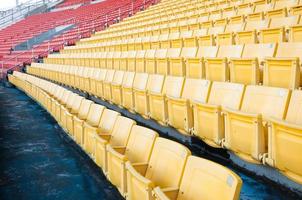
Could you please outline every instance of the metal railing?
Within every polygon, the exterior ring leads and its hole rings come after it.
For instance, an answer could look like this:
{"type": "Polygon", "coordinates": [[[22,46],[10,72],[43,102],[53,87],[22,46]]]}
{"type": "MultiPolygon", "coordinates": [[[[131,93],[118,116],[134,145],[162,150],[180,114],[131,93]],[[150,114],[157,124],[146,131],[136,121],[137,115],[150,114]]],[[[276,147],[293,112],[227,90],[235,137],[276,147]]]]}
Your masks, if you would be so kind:
{"type": "Polygon", "coordinates": [[[47,4],[55,5],[61,2],[63,0],[29,0],[13,8],[9,9],[5,11],[1,11],[0,14],[0,29],[4,28],[9,25],[20,20],[29,15],[29,13],[33,12],[34,11],[38,8],[44,6],[45,6],[45,8],[41,10],[39,11],[41,12],[43,12],[48,8],[47,4]]]}
{"type": "MultiPolygon", "coordinates": [[[[111,23],[116,23],[116,22],[117,16],[120,20],[122,15],[129,14],[129,9],[125,10],[127,11],[121,12],[121,8],[127,6],[130,8],[132,15],[134,15],[136,10],[139,11],[141,10],[136,8],[141,8],[146,9],[146,5],[149,5],[150,3],[154,4],[159,2],[159,0],[144,0],[143,3],[134,7],[134,0],[130,3],[121,6],[111,11],[97,17],[97,18],[93,19],[88,22],[85,22],[85,24],[90,23],[90,26],[92,23],[92,28],[88,28],[88,30],[84,32],[80,33],[79,30],[77,36],[78,40],[82,38],[85,34],[89,33],[93,33],[98,28],[104,29],[108,26],[104,26],[111,23]],[[105,17],[105,20],[100,23],[96,23],[101,17],[105,17]],[[112,17],[114,18],[110,20],[109,21],[107,16],[111,15],[115,16],[116,18],[112,17]]],[[[20,57],[29,52],[23,52],[10,59],[4,60],[1,61],[1,79],[5,81],[7,74],[8,71],[11,71],[17,68],[22,68],[24,63],[31,62],[36,59],[44,55],[48,55],[48,53],[53,51],[56,48],[58,48],[65,45],[69,40],[65,40],[64,34],[66,34],[67,33],[63,33],[63,41],[59,44],[50,48],[50,42],[48,42],[48,49],[39,54],[35,56],[35,49],[38,49],[42,44],[39,45],[33,48],[32,49],[31,56],[29,59],[25,60],[14,66],[8,68],[4,67],[6,62],[13,61],[14,59],[17,63],[20,57]]],[[[79,28],[82,23],[80,22],[76,22],[75,17],[71,18],[73,19],[67,19],[73,21],[76,26],[77,24],[76,28],[80,29],[79,28]]],[[[72,29],[67,32],[74,30],[72,29]]]]}

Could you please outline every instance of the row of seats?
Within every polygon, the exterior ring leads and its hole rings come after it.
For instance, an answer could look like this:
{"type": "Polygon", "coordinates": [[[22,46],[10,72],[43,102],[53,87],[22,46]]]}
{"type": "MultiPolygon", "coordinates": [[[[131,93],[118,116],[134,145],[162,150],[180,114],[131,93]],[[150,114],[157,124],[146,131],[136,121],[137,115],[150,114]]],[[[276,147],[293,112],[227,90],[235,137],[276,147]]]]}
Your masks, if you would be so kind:
{"type": "Polygon", "coordinates": [[[222,166],[208,160],[191,155],[190,150],[177,142],[159,137],[155,131],[141,126],[136,125],[135,121],[122,116],[118,113],[108,109],[53,83],[33,76],[18,72],[15,72],[8,77],[10,82],[23,90],[34,99],[40,103],[58,122],[75,141],[93,158],[97,165],[101,167],[107,177],[119,190],[122,195],[128,199],[134,200],[153,199],[160,199],[165,200],[170,198],[175,199],[198,199],[202,198],[209,199],[239,199],[242,182],[239,176],[230,170],[222,166]]]}
{"type": "Polygon", "coordinates": [[[291,88],[299,88],[301,85],[301,65],[300,61],[301,57],[302,43],[287,43],[273,44],[270,43],[266,44],[227,45],[223,45],[218,47],[208,46],[197,48],[176,48],[152,50],[144,50],[119,52],[86,53],[82,54],[53,54],[43,61],[51,65],[54,69],[62,67],[62,70],[66,73],[76,74],[81,75],[81,72],[87,76],[92,75],[93,70],[88,67],[111,69],[129,71],[134,71],[142,73],[170,75],[175,76],[185,76],[191,78],[202,78],[213,81],[230,81],[235,83],[252,84],[262,84],[268,86],[291,88]],[[78,67],[69,67],[59,66],[64,64],[78,67]],[[87,66],[82,68],[81,66],[87,66]]]}
{"type": "Polygon", "coordinates": [[[160,49],[171,48],[194,47],[213,46],[218,45],[247,44],[251,44],[259,42],[262,43],[280,43],[289,41],[290,42],[301,42],[300,31],[299,26],[292,27],[288,31],[281,25],[282,23],[290,25],[290,24],[287,20],[283,21],[275,21],[278,26],[277,28],[264,29],[259,31],[258,27],[266,27],[268,23],[265,21],[257,21],[249,23],[248,24],[254,27],[251,29],[247,28],[247,24],[238,24],[225,26],[214,27],[207,29],[201,29],[192,31],[176,32],[168,34],[157,35],[155,36],[139,37],[130,39],[99,43],[89,45],[69,46],[73,48],[66,48],[60,52],[64,54],[81,53],[103,52],[110,51],[123,51],[139,50],[160,49]],[[248,29],[245,31],[237,31],[240,29],[248,29]]]}
{"type": "MultiPolygon", "coordinates": [[[[302,119],[299,113],[302,108],[302,91],[283,88],[254,85],[247,85],[235,83],[211,81],[202,79],[185,78],[180,76],[167,76],[155,74],[139,73],[100,69],[100,74],[98,78],[90,77],[77,74],[70,74],[65,71],[55,71],[53,66],[39,65],[27,69],[29,73],[62,83],[84,91],[147,117],[154,119],[163,125],[167,124],[174,127],[184,134],[193,134],[199,137],[208,144],[215,147],[223,147],[232,151],[247,162],[258,163],[262,162],[277,168],[292,180],[302,183],[302,172],[299,164],[302,160],[299,153],[302,149],[301,140],[302,126],[302,119]]],[[[97,71],[92,72],[96,75],[97,71]]]]}
{"type": "MultiPolygon", "coordinates": [[[[262,29],[267,29],[269,25],[268,21],[273,20],[271,29],[277,27],[281,28],[292,26],[299,24],[299,20],[293,20],[300,17],[301,11],[288,16],[284,11],[286,11],[286,7],[273,11],[271,15],[267,15],[267,18],[261,13],[247,15],[247,16],[241,13],[237,14],[232,8],[226,11],[228,12],[224,18],[220,11],[215,11],[211,14],[207,13],[202,10],[198,10],[198,14],[187,11],[189,16],[183,16],[182,18],[172,19],[161,19],[158,21],[150,20],[150,22],[146,24],[146,21],[144,24],[134,23],[137,24],[129,29],[129,25],[126,26],[127,23],[121,23],[121,25],[116,25],[119,27],[125,27],[125,29],[116,29],[116,27],[112,27],[110,30],[98,33],[97,33],[90,38],[84,39],[76,44],[81,45],[90,44],[104,42],[115,40],[122,40],[140,37],[155,35],[164,34],[175,32],[191,30],[195,30],[203,28],[209,28],[209,34],[214,31],[212,27],[221,27],[221,31],[225,31],[224,30],[222,25],[234,25],[229,28],[225,30],[231,29],[235,24],[241,24],[241,27],[233,28],[234,31],[253,30],[253,21],[258,21],[258,24],[262,20],[267,21],[268,25],[267,26],[263,25],[262,29]],[[281,21],[289,22],[289,24],[285,25],[282,22],[279,26],[274,24],[276,23],[273,21],[281,21]],[[244,22],[247,22],[247,28],[244,27],[244,22]]],[[[173,13],[173,17],[177,17],[177,15],[173,13]]],[[[277,1],[280,2],[285,2],[283,1],[277,1]]],[[[254,29],[258,28],[256,26],[254,29]]]]}
{"type": "Polygon", "coordinates": [[[117,38],[113,38],[109,41],[102,42],[98,40],[94,40],[88,44],[73,46],[68,47],[61,51],[63,53],[81,52],[104,51],[111,49],[114,50],[124,50],[122,51],[132,50],[136,48],[146,48],[151,49],[158,48],[208,46],[209,45],[226,45],[237,44],[260,43],[291,42],[301,42],[301,26],[300,15],[294,16],[255,21],[250,21],[238,23],[222,24],[218,24],[214,26],[207,27],[205,26],[197,27],[197,29],[191,28],[188,30],[182,30],[180,26],[170,28],[145,31],[139,34],[131,35],[131,38],[127,38],[121,39],[117,38]],[[145,44],[141,46],[140,44],[145,44]]]}

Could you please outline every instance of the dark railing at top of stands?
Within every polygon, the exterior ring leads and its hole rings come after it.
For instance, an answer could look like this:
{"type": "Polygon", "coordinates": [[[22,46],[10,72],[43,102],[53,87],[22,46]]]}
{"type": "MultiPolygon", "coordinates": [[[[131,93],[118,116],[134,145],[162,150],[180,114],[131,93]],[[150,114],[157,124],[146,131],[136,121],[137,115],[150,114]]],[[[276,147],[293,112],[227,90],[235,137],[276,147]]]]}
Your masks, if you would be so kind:
{"type": "MultiPolygon", "coordinates": [[[[118,11],[118,14],[113,16],[119,17],[120,20],[122,20],[121,17],[122,16],[129,13],[129,10],[122,12],[119,10],[123,7],[131,5],[131,13],[132,15],[136,14],[134,13],[137,8],[143,8],[144,11],[149,3],[157,4],[160,0],[144,0],[143,3],[134,7],[134,1],[136,0],[132,0],[132,2],[121,6],[111,11],[97,17],[97,18],[93,19],[86,23],[93,23],[93,27],[88,29],[87,31],[81,33],[80,34],[78,30],[78,39],[81,39],[85,34],[90,33],[101,27],[102,29],[105,28],[105,24],[110,24],[110,22],[115,22],[116,18],[115,18],[110,21],[109,22],[107,16],[114,13],[114,12],[118,11]],[[106,17],[105,20],[100,23],[100,25],[96,25],[95,21],[99,20],[102,17],[106,17]]],[[[11,71],[18,68],[22,68],[24,63],[33,61],[33,60],[47,54],[55,49],[60,47],[65,44],[69,41],[64,39],[64,34],[66,33],[63,33],[63,42],[50,48],[49,43],[48,41],[48,48],[44,52],[34,56],[34,51],[35,49],[40,47],[42,44],[36,46],[36,47],[32,48],[32,54],[31,58],[21,62],[18,64],[9,68],[5,68],[4,66],[5,62],[16,60],[21,56],[29,52],[23,52],[19,54],[18,53],[15,57],[5,60],[6,61],[3,60],[1,64],[1,78],[2,80],[6,79],[7,73],[9,71],[11,71]]],[[[65,21],[73,21],[73,22],[79,30],[79,25],[81,25],[81,22],[76,22],[76,21],[75,17],[72,18],[65,21]]]]}

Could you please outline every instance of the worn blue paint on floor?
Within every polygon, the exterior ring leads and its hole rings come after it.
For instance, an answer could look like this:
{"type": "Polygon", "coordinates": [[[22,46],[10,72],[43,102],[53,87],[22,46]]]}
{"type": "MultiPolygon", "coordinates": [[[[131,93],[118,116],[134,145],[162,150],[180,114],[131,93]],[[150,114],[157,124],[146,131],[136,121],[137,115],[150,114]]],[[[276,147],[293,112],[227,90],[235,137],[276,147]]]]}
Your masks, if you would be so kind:
{"type": "Polygon", "coordinates": [[[27,199],[62,199],[66,200],[95,199],[110,199],[115,200],[122,199],[117,190],[106,179],[100,170],[86,154],[71,141],[46,111],[28,97],[22,92],[13,88],[5,88],[0,85],[0,199],[10,199],[14,200],[27,199]]]}

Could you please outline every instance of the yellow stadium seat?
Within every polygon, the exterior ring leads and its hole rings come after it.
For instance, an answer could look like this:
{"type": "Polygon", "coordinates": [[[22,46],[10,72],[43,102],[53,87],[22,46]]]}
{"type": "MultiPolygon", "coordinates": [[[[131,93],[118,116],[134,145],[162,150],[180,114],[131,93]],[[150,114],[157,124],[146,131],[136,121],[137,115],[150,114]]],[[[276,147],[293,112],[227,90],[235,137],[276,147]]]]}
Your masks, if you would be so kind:
{"type": "Polygon", "coordinates": [[[236,33],[235,39],[235,43],[237,44],[256,43],[258,42],[258,38],[257,35],[259,31],[259,30],[268,28],[269,24],[269,20],[262,20],[260,21],[247,21],[244,31],[240,31],[236,33]]]}
{"type": "Polygon", "coordinates": [[[300,61],[298,61],[302,58],[301,53],[302,47],[302,43],[279,43],[278,46],[275,58],[266,58],[266,60],[263,71],[263,85],[277,87],[282,87],[294,89],[299,87],[301,85],[300,80],[300,61]]]}
{"type": "Polygon", "coordinates": [[[151,199],[155,199],[152,195],[152,190],[157,186],[163,189],[175,189],[179,188],[181,179],[186,162],[187,158],[191,154],[189,150],[184,146],[171,140],[166,139],[158,137],[155,142],[151,155],[150,161],[147,161],[136,164],[132,162],[126,162],[127,176],[127,198],[134,200],[151,199]]]}
{"type": "MultiPolygon", "coordinates": [[[[95,158],[96,144],[96,142],[97,138],[101,136],[106,137],[106,136],[111,134],[114,125],[117,118],[117,117],[121,115],[119,113],[112,110],[104,109],[102,113],[101,114],[101,118],[98,125],[96,126],[86,123],[84,125],[84,148],[86,152],[87,153],[93,158],[95,158]]],[[[98,161],[95,162],[98,164],[98,161]]]]}
{"type": "Polygon", "coordinates": [[[289,30],[289,37],[288,41],[291,42],[302,42],[302,25],[294,25],[296,26],[291,26],[289,30]]]}
{"type": "Polygon", "coordinates": [[[135,166],[139,166],[148,163],[150,158],[151,153],[155,141],[158,136],[156,132],[150,129],[136,125],[132,127],[130,135],[126,146],[113,146],[107,145],[106,147],[108,160],[108,175],[112,183],[117,186],[121,194],[125,196],[127,189],[126,190],[127,185],[126,180],[126,171],[125,164],[127,161],[131,162],[135,166]]]}
{"type": "Polygon", "coordinates": [[[189,30],[181,32],[181,35],[180,36],[182,40],[183,47],[193,47],[197,46],[197,43],[189,44],[191,43],[186,42],[189,38],[193,38],[193,32],[192,30],[189,30]]]}
{"type": "Polygon", "coordinates": [[[179,188],[163,189],[157,186],[154,190],[155,199],[160,200],[169,200],[167,199],[176,200],[180,199],[185,200],[214,199],[235,200],[239,199],[242,182],[239,176],[227,168],[214,162],[199,157],[193,156],[189,156],[187,161],[181,182],[179,188]]]}
{"type": "Polygon", "coordinates": [[[285,119],[286,120],[282,120],[274,118],[269,118],[268,134],[268,154],[265,155],[264,163],[266,163],[278,169],[285,175],[297,183],[302,184],[302,172],[301,167],[302,160],[300,154],[302,148],[301,141],[302,129],[301,125],[302,125],[301,111],[302,91],[298,90],[293,90],[285,119]]]}
{"type": "Polygon", "coordinates": [[[69,110],[65,108],[64,107],[65,111],[66,127],[65,127],[70,135],[73,136],[74,131],[73,126],[73,116],[78,114],[80,109],[81,104],[84,99],[84,97],[77,95],[74,99],[72,103],[72,105],[69,110]]]}
{"type": "Polygon", "coordinates": [[[172,32],[169,36],[170,46],[172,48],[182,48],[183,46],[183,38],[181,32],[175,32],[173,34],[172,32]]]}
{"type": "Polygon", "coordinates": [[[135,78],[135,73],[133,72],[126,72],[124,75],[124,77],[122,85],[122,106],[131,111],[133,111],[130,109],[133,109],[134,105],[133,87],[133,83],[135,78]]]}
{"type": "Polygon", "coordinates": [[[184,38],[184,46],[187,47],[197,47],[198,45],[198,38],[204,36],[206,36],[208,32],[208,29],[206,28],[201,28],[203,29],[198,29],[194,30],[191,37],[188,37],[184,38]]]}
{"type": "Polygon", "coordinates": [[[107,174],[108,170],[107,161],[107,155],[106,146],[109,145],[114,148],[115,147],[125,147],[129,138],[132,127],[136,124],[135,121],[132,120],[128,118],[122,116],[118,116],[115,123],[111,134],[109,135],[101,135],[97,136],[96,140],[95,153],[95,160],[98,166],[101,167],[104,173],[107,174]]]}
{"type": "Polygon", "coordinates": [[[237,15],[246,15],[250,14],[254,12],[254,7],[249,3],[246,3],[238,5],[237,10],[237,15]]]}
{"type": "Polygon", "coordinates": [[[156,50],[154,49],[149,49],[151,50],[146,50],[145,61],[146,74],[147,73],[152,74],[156,73],[156,59],[155,61],[156,50]]]}
{"type": "Polygon", "coordinates": [[[106,76],[107,70],[103,69],[101,69],[99,74],[97,75],[99,76],[94,77],[91,79],[90,80],[91,88],[94,87],[95,87],[95,91],[94,95],[99,97],[102,98],[103,98],[103,81],[104,81],[106,76]]]}
{"type": "Polygon", "coordinates": [[[269,29],[266,29],[260,30],[260,42],[263,43],[267,43],[286,42],[287,40],[286,36],[286,32],[290,26],[293,26],[298,24],[300,17],[301,16],[289,16],[291,17],[275,18],[271,19],[269,27],[269,29]]]}
{"type": "Polygon", "coordinates": [[[163,88],[159,88],[161,89],[156,91],[151,91],[149,92],[150,112],[150,117],[155,120],[164,125],[168,124],[167,123],[168,118],[168,114],[166,96],[178,98],[180,97],[183,87],[184,81],[184,77],[167,76],[164,83],[163,88]]]}
{"type": "Polygon", "coordinates": [[[142,73],[145,72],[145,55],[146,51],[144,50],[139,50],[138,52],[137,50],[136,59],[136,66],[135,71],[138,72],[142,73]]]}
{"type": "Polygon", "coordinates": [[[211,82],[207,80],[186,78],[183,90],[180,96],[169,96],[167,93],[168,111],[168,124],[173,127],[174,127],[184,134],[190,134],[193,127],[193,111],[191,105],[192,101],[198,101],[206,103],[208,98],[209,93],[211,84],[211,82]]]}
{"type": "Polygon", "coordinates": [[[115,52],[108,52],[106,58],[106,67],[105,68],[109,69],[113,69],[113,57],[115,52]]]}
{"type": "Polygon", "coordinates": [[[170,75],[177,76],[185,76],[186,72],[186,60],[189,58],[195,58],[197,53],[197,48],[195,47],[187,48],[189,47],[185,47],[181,49],[173,49],[174,51],[173,55],[169,58],[169,68],[170,75]]]}
{"type": "Polygon", "coordinates": [[[159,49],[160,47],[160,38],[159,40],[160,35],[153,35],[150,39],[150,43],[151,49],[159,49]]]}
{"type": "Polygon", "coordinates": [[[277,45],[275,44],[265,43],[267,44],[245,44],[242,56],[242,58],[231,58],[230,61],[230,81],[236,83],[251,84],[255,85],[259,84],[262,80],[261,71],[263,68],[264,59],[267,57],[274,57],[276,52],[276,49],[277,45]]]}
{"type": "MultiPolygon", "coordinates": [[[[55,102],[55,117],[61,126],[62,126],[63,123],[60,121],[64,121],[61,118],[62,114],[61,116],[61,106],[66,106],[69,99],[69,102],[71,97],[70,97],[72,92],[71,92],[67,90],[66,89],[61,99],[55,102]]],[[[47,107],[47,102],[45,102],[47,110],[49,110],[49,107],[47,107]]],[[[66,123],[66,118],[65,121],[66,123]]]]}
{"type": "Polygon", "coordinates": [[[233,151],[237,155],[248,162],[257,163],[262,160],[263,154],[267,152],[267,140],[268,142],[267,133],[267,117],[274,117],[278,119],[284,119],[289,99],[290,91],[287,89],[271,87],[248,85],[246,88],[242,103],[240,110],[224,108],[225,118],[225,139],[223,143],[223,146],[233,151]]]}
{"type": "Polygon", "coordinates": [[[111,88],[111,84],[114,78],[116,71],[114,70],[107,70],[106,76],[103,82],[103,94],[102,98],[108,101],[111,101],[111,95],[112,97],[111,88]]]}
{"type": "Polygon", "coordinates": [[[221,19],[222,15],[222,10],[219,9],[211,12],[209,17],[209,21],[212,20],[214,21],[217,20],[221,19]]]}
{"type": "Polygon", "coordinates": [[[136,61],[135,63],[136,55],[137,51],[128,51],[127,65],[128,71],[135,71],[136,67],[136,61]]]}
{"type": "Polygon", "coordinates": [[[220,46],[216,58],[206,58],[205,63],[205,78],[212,81],[228,81],[229,79],[229,68],[228,63],[230,58],[240,58],[242,54],[243,49],[243,45],[222,45],[224,46],[220,46]]]}
{"type": "Polygon", "coordinates": [[[280,9],[287,8],[287,9],[291,7],[297,6],[299,2],[299,0],[284,0],[280,1],[275,1],[274,9],[280,9]]]}
{"type": "Polygon", "coordinates": [[[222,108],[226,107],[234,109],[239,109],[240,107],[244,91],[245,86],[241,84],[222,82],[213,82],[211,88],[209,96],[208,101],[200,101],[198,98],[193,101],[194,126],[193,134],[201,138],[205,142],[211,146],[216,147],[221,147],[221,143],[224,138],[224,121],[222,112],[222,108]]]}
{"type": "Polygon", "coordinates": [[[235,44],[234,37],[235,33],[241,31],[243,31],[245,26],[245,23],[240,24],[240,23],[238,24],[230,24],[226,25],[226,29],[225,29],[224,33],[221,33],[217,34],[217,42],[216,40],[217,45],[230,45],[235,44]]]}
{"type": "Polygon", "coordinates": [[[290,8],[289,10],[291,15],[301,15],[302,13],[302,9],[301,5],[298,5],[300,4],[299,0],[297,3],[299,3],[299,4],[290,8]]]}
{"type": "Polygon", "coordinates": [[[119,61],[121,57],[122,52],[116,51],[115,51],[113,55],[113,69],[118,70],[120,69],[120,66],[119,63],[120,65],[119,61]]]}
{"type": "Polygon", "coordinates": [[[214,58],[217,56],[218,50],[218,46],[202,46],[198,48],[197,54],[195,58],[190,58],[190,57],[186,59],[186,77],[191,78],[205,78],[205,67],[204,58],[214,58]]]}
{"type": "Polygon", "coordinates": [[[169,39],[169,34],[167,33],[165,34],[163,34],[159,35],[158,41],[157,41],[158,43],[158,47],[156,48],[166,49],[171,47],[171,45],[169,39]]]}
{"type": "Polygon", "coordinates": [[[110,103],[111,102],[112,102],[118,105],[121,105],[122,100],[122,96],[121,89],[122,84],[125,72],[123,71],[116,71],[114,75],[114,77],[110,85],[111,95],[110,103]]]}
{"type": "Polygon", "coordinates": [[[94,111],[90,109],[92,106],[93,102],[89,100],[85,99],[83,99],[79,110],[78,114],[73,116],[73,123],[74,137],[75,141],[79,144],[83,144],[83,125],[84,121],[88,120],[88,116],[89,118],[94,115],[93,114],[94,111]]]}
{"type": "Polygon", "coordinates": [[[198,45],[201,46],[211,46],[216,44],[216,41],[215,41],[217,34],[222,33],[224,33],[225,29],[225,28],[224,24],[223,26],[209,27],[208,30],[207,35],[202,36],[198,37],[198,45]]]}
{"type": "Polygon", "coordinates": [[[158,74],[168,75],[169,71],[168,66],[168,49],[157,49],[155,54],[156,60],[156,68],[157,68],[156,70],[158,74]]]}
{"type": "Polygon", "coordinates": [[[134,106],[135,112],[136,112],[140,114],[144,117],[147,118],[150,116],[149,93],[161,93],[165,77],[162,75],[154,74],[150,74],[148,77],[147,88],[143,90],[141,89],[134,89],[135,107],[134,106]]]}
{"type": "MultiPolygon", "coordinates": [[[[101,72],[101,69],[95,68],[93,72],[93,73],[89,79],[90,88],[89,93],[91,95],[96,95],[96,80],[99,76],[101,72]]],[[[71,74],[69,75],[69,79],[70,81],[71,74]]],[[[68,85],[72,85],[71,83],[68,85]]]]}
{"type": "Polygon", "coordinates": [[[121,54],[119,61],[120,63],[119,62],[120,68],[120,70],[127,71],[128,69],[127,65],[128,51],[123,51],[121,54]]]}
{"type": "MultiPolygon", "coordinates": [[[[133,110],[136,112],[137,112],[137,110],[141,111],[146,109],[149,105],[148,106],[147,91],[147,87],[149,75],[146,73],[136,73],[133,85],[134,104],[133,110]]],[[[143,113],[144,115],[144,112],[143,113]]]]}

